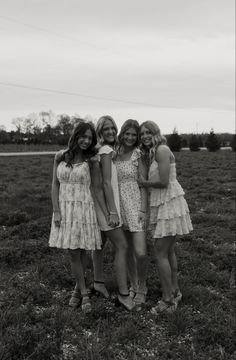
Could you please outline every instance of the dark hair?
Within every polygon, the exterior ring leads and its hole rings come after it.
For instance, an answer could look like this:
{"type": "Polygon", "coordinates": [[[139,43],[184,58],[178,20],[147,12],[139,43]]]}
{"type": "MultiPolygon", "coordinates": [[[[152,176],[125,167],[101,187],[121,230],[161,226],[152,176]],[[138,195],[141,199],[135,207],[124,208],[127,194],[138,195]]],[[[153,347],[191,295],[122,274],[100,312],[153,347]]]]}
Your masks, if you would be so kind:
{"type": "Polygon", "coordinates": [[[137,139],[134,145],[134,147],[137,147],[139,143],[139,124],[137,120],[129,119],[125,121],[121,128],[120,132],[118,136],[119,145],[119,149],[123,144],[123,141],[124,135],[127,130],[131,128],[135,129],[137,134],[137,139]]]}
{"type": "Polygon", "coordinates": [[[84,135],[87,130],[90,130],[92,134],[92,142],[90,146],[85,150],[84,149],[83,154],[84,160],[88,160],[98,152],[95,148],[95,147],[97,143],[97,139],[96,135],[95,128],[92,122],[86,122],[82,119],[78,119],[79,122],[76,125],[69,140],[68,145],[68,149],[64,152],[62,156],[61,161],[65,161],[67,164],[67,166],[72,166],[72,161],[74,158],[78,150],[78,139],[84,135]]]}

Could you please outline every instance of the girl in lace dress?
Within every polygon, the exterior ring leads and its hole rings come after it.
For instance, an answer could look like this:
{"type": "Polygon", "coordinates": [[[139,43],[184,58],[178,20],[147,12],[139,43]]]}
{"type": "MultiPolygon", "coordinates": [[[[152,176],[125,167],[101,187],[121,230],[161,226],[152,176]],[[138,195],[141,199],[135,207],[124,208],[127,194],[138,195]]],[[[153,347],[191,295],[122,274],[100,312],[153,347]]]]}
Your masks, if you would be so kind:
{"type": "Polygon", "coordinates": [[[147,191],[143,188],[140,189],[138,183],[139,174],[141,174],[146,178],[147,172],[147,168],[142,160],[141,152],[137,147],[139,143],[139,123],[135,120],[129,119],[124,123],[118,136],[119,144],[117,155],[115,163],[117,169],[119,189],[120,198],[121,216],[123,224],[123,228],[128,242],[128,266],[130,282],[131,283],[130,294],[134,299],[135,304],[144,304],[147,292],[146,283],[147,262],[146,255],[146,240],[144,228],[145,226],[147,203],[147,191]]]}
{"type": "Polygon", "coordinates": [[[142,149],[149,155],[150,164],[148,180],[141,179],[140,185],[150,190],[150,214],[149,227],[152,232],[155,254],[157,260],[162,290],[162,298],[152,310],[152,314],[164,311],[169,313],[175,311],[178,303],[181,299],[182,295],[179,289],[177,278],[177,263],[175,251],[175,247],[176,235],[188,234],[192,229],[188,206],[184,197],[184,192],[176,177],[176,172],[175,157],[167,145],[165,138],[161,135],[160,130],[156,123],[151,121],[147,121],[140,125],[140,140],[142,145],[142,149]]]}
{"type": "Polygon", "coordinates": [[[101,248],[101,235],[96,216],[94,201],[90,189],[91,182],[90,169],[93,165],[90,160],[95,153],[94,148],[97,142],[95,130],[92,124],[81,120],[75,128],[69,141],[67,150],[58,152],[55,157],[53,170],[52,195],[53,214],[51,228],[49,243],[50,246],[69,250],[72,270],[76,279],[76,286],[69,303],[70,306],[75,307],[79,305],[80,301],[79,290],[82,297],[81,307],[83,311],[87,312],[91,311],[91,305],[84,278],[86,250],[93,250],[101,248]]]}

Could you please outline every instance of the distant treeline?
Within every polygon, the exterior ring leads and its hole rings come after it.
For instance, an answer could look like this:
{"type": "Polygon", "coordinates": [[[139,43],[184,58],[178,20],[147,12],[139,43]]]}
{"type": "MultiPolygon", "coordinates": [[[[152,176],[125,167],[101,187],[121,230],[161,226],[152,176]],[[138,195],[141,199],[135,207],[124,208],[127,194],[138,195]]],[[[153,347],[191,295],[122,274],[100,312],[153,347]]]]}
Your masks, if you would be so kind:
{"type": "MultiPolygon", "coordinates": [[[[75,125],[79,120],[78,116],[71,117],[65,114],[56,116],[56,125],[53,126],[51,121],[52,113],[48,112],[43,112],[38,114],[31,114],[25,118],[17,118],[13,120],[13,123],[16,127],[16,131],[6,131],[4,127],[0,127],[0,144],[52,144],[65,145],[67,144],[71,133],[75,125]]],[[[189,148],[193,151],[197,151],[206,146],[211,151],[215,151],[223,147],[231,147],[234,151],[236,148],[236,140],[235,135],[228,133],[221,133],[215,134],[212,129],[210,133],[192,134],[180,134],[174,129],[172,134],[166,134],[168,144],[173,151],[179,151],[183,148],[189,148]]]]}

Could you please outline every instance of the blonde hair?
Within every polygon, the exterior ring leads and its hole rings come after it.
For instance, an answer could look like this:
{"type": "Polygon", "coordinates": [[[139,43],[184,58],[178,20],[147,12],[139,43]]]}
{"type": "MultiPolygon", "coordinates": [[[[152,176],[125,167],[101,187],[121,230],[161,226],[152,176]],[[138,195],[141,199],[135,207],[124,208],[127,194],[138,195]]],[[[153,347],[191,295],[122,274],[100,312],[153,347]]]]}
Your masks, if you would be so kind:
{"type": "Polygon", "coordinates": [[[140,133],[142,127],[145,127],[151,132],[152,136],[152,145],[150,149],[147,149],[142,143],[140,146],[141,150],[143,150],[146,154],[148,151],[150,160],[152,161],[155,157],[156,148],[160,145],[167,144],[167,141],[165,137],[161,133],[159,126],[153,121],[148,120],[148,121],[143,122],[140,126],[140,133]]]}
{"type": "MultiPolygon", "coordinates": [[[[112,123],[116,131],[116,136],[118,132],[118,130],[117,125],[112,117],[108,115],[104,115],[98,119],[98,121],[96,125],[96,130],[97,138],[99,145],[103,145],[104,144],[104,140],[102,134],[103,127],[106,120],[110,120],[112,123]]],[[[115,144],[117,144],[117,135],[115,138],[115,144]]]]}

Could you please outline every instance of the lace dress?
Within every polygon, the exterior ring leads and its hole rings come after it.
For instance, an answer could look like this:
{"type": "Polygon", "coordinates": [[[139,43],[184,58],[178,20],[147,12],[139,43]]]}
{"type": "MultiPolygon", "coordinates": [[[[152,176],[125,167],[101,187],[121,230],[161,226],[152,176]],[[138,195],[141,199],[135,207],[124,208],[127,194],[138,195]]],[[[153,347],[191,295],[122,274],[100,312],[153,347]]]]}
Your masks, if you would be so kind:
{"type": "Polygon", "coordinates": [[[49,246],[66,249],[78,249],[92,250],[101,248],[101,236],[96,216],[94,202],[91,194],[90,187],[91,180],[88,162],[84,162],[72,165],[74,167],[68,167],[64,161],[61,161],[57,168],[57,176],[60,183],[59,192],[59,205],[62,219],[61,222],[60,227],[55,226],[54,220],[52,217],[51,231],[49,241],[49,246]]]}
{"type": "Polygon", "coordinates": [[[128,230],[131,232],[139,232],[144,230],[144,223],[140,222],[138,218],[139,216],[139,211],[141,208],[141,195],[139,187],[137,182],[138,178],[138,160],[141,156],[140,151],[141,150],[135,149],[132,154],[129,160],[121,161],[116,159],[115,164],[117,169],[120,199],[121,216],[123,224],[124,230],[128,230]]]}
{"type": "MultiPolygon", "coordinates": [[[[157,189],[159,188],[151,188],[150,193],[150,216],[149,227],[153,232],[153,238],[162,238],[167,236],[171,236],[187,234],[193,229],[189,213],[189,209],[186,201],[184,197],[184,193],[183,189],[176,178],[176,166],[173,162],[170,166],[169,183],[167,188],[157,189]]],[[[149,171],[149,179],[155,181],[160,181],[158,166],[158,162],[154,160],[151,164],[149,171]]]]}

